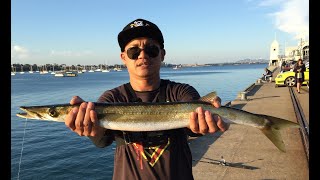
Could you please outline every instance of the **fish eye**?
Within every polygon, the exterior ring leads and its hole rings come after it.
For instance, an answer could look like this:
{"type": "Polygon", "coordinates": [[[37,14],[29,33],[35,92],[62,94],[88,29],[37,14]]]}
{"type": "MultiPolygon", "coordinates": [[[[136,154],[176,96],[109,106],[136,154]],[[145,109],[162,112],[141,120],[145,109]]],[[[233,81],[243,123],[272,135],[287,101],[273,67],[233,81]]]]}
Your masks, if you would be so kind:
{"type": "Polygon", "coordinates": [[[48,110],[48,114],[52,117],[57,117],[58,115],[57,110],[56,112],[55,108],[51,108],[48,110]]]}

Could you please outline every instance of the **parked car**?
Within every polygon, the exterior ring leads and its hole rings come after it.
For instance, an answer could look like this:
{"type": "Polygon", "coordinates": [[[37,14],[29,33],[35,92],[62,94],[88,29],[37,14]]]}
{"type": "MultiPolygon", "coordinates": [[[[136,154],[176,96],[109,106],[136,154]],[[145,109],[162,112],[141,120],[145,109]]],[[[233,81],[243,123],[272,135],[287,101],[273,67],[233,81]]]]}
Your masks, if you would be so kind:
{"type": "MultiPolygon", "coordinates": [[[[275,85],[276,87],[281,86],[286,86],[291,87],[296,85],[295,76],[295,72],[292,71],[292,70],[284,72],[280,73],[279,73],[275,79],[275,85]]],[[[309,66],[304,73],[304,80],[303,84],[307,85],[309,81],[309,66]]]]}

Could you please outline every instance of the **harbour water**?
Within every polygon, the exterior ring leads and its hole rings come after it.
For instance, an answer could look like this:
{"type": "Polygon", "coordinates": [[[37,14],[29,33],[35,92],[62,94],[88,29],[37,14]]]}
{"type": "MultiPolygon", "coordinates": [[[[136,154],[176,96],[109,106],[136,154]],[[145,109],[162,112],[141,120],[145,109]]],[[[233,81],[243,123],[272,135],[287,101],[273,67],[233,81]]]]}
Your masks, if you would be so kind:
{"type": "MultiPolygon", "coordinates": [[[[88,101],[95,101],[104,91],[128,82],[128,74],[126,70],[116,72],[112,71],[107,73],[100,72],[79,74],[77,77],[56,77],[50,74],[17,74],[11,78],[11,179],[19,179],[23,180],[36,179],[92,179],[96,180],[101,179],[112,179],[113,169],[113,156],[115,144],[105,148],[98,148],[94,146],[88,138],[79,136],[70,130],[62,123],[47,121],[41,121],[18,118],[15,114],[20,111],[18,106],[27,105],[41,105],[61,103],[68,103],[72,96],[77,95],[88,101]]],[[[204,95],[215,90],[222,100],[222,104],[235,99],[238,93],[256,81],[263,74],[263,70],[268,64],[241,64],[239,65],[232,65],[216,66],[183,68],[176,70],[169,68],[162,68],[161,73],[161,78],[189,84],[193,86],[199,91],[200,95],[204,95]]]]}

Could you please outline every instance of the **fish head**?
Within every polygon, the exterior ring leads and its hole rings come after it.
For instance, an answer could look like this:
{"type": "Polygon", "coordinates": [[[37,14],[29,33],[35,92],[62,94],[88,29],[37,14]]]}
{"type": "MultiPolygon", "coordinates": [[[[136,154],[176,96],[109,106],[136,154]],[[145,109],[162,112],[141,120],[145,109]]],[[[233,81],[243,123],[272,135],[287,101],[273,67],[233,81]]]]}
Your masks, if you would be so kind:
{"type": "Polygon", "coordinates": [[[21,106],[20,109],[25,112],[21,113],[18,113],[16,114],[18,117],[30,119],[47,120],[53,121],[64,122],[64,120],[69,112],[72,110],[73,106],[69,105],[62,106],[58,105],[53,105],[49,106],[21,106]]]}

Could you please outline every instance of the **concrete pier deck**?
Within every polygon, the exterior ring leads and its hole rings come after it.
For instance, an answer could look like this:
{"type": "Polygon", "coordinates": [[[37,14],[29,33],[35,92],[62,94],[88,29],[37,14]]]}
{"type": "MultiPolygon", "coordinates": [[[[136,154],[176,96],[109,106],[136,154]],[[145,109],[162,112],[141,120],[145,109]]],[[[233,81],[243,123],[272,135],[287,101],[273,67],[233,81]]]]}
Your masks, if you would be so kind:
{"type": "MultiPolygon", "coordinates": [[[[291,129],[282,129],[281,134],[286,147],[286,153],[282,152],[259,130],[255,128],[242,125],[232,124],[228,131],[190,139],[190,145],[193,157],[193,172],[195,180],[212,180],[271,179],[309,180],[309,165],[303,145],[300,130],[295,128],[291,129]]],[[[262,82],[264,83],[254,85],[250,92],[247,95],[247,100],[241,100],[237,98],[231,102],[231,106],[253,113],[269,115],[297,122],[288,87],[275,87],[274,82],[262,82]]],[[[309,122],[309,91],[307,86],[303,86],[300,94],[296,93],[305,116],[309,122]]],[[[273,80],[279,71],[276,67],[269,67],[274,69],[273,80]]]]}

